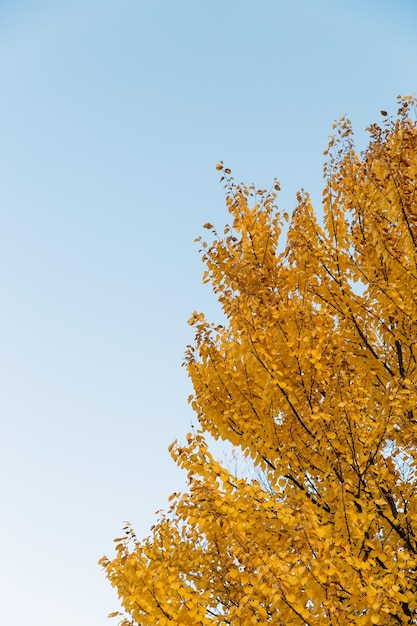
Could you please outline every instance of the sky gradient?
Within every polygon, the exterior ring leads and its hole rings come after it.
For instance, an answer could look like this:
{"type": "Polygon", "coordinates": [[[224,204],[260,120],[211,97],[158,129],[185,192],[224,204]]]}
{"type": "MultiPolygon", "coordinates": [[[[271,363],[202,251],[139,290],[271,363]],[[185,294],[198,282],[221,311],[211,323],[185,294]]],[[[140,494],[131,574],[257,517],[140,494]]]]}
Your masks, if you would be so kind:
{"type": "Polygon", "coordinates": [[[4,0],[0,5],[0,284],[1,538],[1,618],[4,623],[25,626],[106,626],[108,612],[118,609],[118,600],[96,562],[103,554],[112,555],[114,537],[120,536],[124,520],[131,521],[139,537],[145,536],[171,492],[185,488],[185,478],[170,459],[167,448],[174,438],[184,439],[193,418],[186,401],[191,389],[181,364],[185,347],[193,338],[186,321],[194,310],[203,310],[209,319],[219,314],[209,288],[201,284],[202,267],[194,240],[208,220],[220,231],[228,219],[216,164],[221,158],[238,179],[268,189],[276,176],[281,182],[280,206],[291,213],[297,189],[306,188],[320,211],[323,155],[333,120],[346,113],[352,121],[359,148],[366,147],[366,126],[380,119],[381,108],[395,115],[397,95],[414,93],[417,88],[417,5],[414,1],[238,0],[79,0],[65,1],[4,0]]]}

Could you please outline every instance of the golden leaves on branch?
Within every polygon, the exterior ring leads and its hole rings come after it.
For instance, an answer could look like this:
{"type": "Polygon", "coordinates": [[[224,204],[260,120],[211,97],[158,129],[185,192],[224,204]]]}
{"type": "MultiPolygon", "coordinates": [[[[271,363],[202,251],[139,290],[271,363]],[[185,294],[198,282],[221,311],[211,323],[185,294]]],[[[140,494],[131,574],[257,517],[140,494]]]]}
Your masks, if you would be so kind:
{"type": "Polygon", "coordinates": [[[350,121],[344,116],[336,123],[327,154],[322,224],[318,220],[307,193],[299,193],[293,215],[279,211],[275,199],[280,186],[276,180],[270,190],[235,183],[221,161],[216,167],[226,179],[226,202],[231,221],[220,238],[209,221],[203,227],[214,232],[214,242],[202,246],[205,275],[224,311],[224,326],[208,322],[202,313],[194,312],[188,322],[196,329],[196,339],[186,352],[186,366],[195,391],[188,399],[203,429],[170,449],[175,462],[188,473],[188,493],[173,494],[167,514],[160,517],[149,537],[141,542],[130,536],[118,541],[115,559],[101,561],[108,577],[118,591],[123,607],[135,624],[223,625],[228,624],[285,624],[319,626],[325,624],[390,625],[415,623],[417,616],[417,348],[417,126],[408,114],[416,101],[404,97],[396,120],[382,110],[383,124],[370,126],[370,142],[364,154],[356,154],[350,121]],[[238,476],[212,457],[203,433],[231,442],[247,462],[247,471],[238,476]],[[289,222],[285,243],[280,242],[283,221],[289,222]]]}

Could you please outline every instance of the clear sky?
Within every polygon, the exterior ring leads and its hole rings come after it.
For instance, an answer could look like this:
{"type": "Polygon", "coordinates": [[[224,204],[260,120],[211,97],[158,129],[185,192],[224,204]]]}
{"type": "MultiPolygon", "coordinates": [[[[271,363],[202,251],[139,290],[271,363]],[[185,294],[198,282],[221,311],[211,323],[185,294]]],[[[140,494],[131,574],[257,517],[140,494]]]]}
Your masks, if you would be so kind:
{"type": "Polygon", "coordinates": [[[184,477],[172,462],[166,449],[174,438],[184,439],[192,417],[186,401],[190,388],[181,364],[185,347],[193,338],[186,321],[195,308],[215,317],[217,309],[208,287],[201,286],[202,267],[194,240],[202,231],[202,224],[209,220],[221,230],[227,218],[216,162],[221,159],[233,170],[236,179],[268,188],[275,176],[282,182],[281,208],[292,211],[296,190],[304,186],[319,207],[323,156],[333,120],[346,113],[352,119],[360,147],[366,146],[365,126],[380,119],[380,108],[396,113],[396,96],[417,91],[417,3],[413,0],[130,0],[1,0],[0,5],[0,467],[1,471],[0,544],[0,621],[18,626],[106,626],[108,613],[118,608],[117,598],[96,562],[104,553],[110,557],[125,520],[132,521],[138,536],[146,536],[157,509],[166,507],[168,494],[185,486],[184,477]]]}

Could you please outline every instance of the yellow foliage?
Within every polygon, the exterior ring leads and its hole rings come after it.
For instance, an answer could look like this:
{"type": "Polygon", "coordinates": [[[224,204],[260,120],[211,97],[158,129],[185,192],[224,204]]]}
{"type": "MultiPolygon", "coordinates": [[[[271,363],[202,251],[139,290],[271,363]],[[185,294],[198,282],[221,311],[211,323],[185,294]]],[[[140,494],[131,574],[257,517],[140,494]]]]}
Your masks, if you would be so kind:
{"type": "Polygon", "coordinates": [[[415,623],[417,607],[417,346],[417,126],[407,114],[415,101],[402,97],[397,120],[384,117],[383,127],[371,125],[369,146],[363,154],[356,154],[349,120],[340,118],[327,152],[322,227],[318,222],[307,194],[300,194],[291,218],[276,207],[276,193],[236,184],[220,163],[227,185],[227,205],[232,221],[221,237],[202,247],[206,274],[228,320],[225,326],[213,325],[195,311],[189,321],[196,329],[196,343],[188,348],[185,361],[195,390],[190,402],[197,414],[202,431],[188,437],[186,446],[172,445],[171,455],[189,473],[189,493],[173,495],[170,508],[154,527],[150,537],[139,542],[129,528],[113,559],[101,559],[109,580],[116,587],[127,616],[124,624],[233,625],[390,625],[415,623]],[[235,477],[211,456],[202,433],[231,442],[242,451],[265,480],[235,477]],[[285,246],[280,245],[281,227],[289,219],[285,246]]]}

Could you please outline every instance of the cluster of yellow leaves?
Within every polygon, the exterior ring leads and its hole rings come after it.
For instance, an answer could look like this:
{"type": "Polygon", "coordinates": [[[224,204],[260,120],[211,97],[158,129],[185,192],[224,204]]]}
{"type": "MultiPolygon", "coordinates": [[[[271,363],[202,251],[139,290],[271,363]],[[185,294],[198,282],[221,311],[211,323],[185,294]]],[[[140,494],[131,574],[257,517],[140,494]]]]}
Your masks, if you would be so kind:
{"type": "Polygon", "coordinates": [[[341,118],[327,154],[323,200],[324,222],[320,227],[307,195],[301,194],[289,224],[285,249],[278,251],[283,216],[275,205],[276,194],[236,184],[220,163],[228,189],[227,202],[233,223],[210,244],[204,244],[205,280],[210,282],[223,308],[228,324],[217,327],[195,312],[188,322],[196,328],[196,344],[188,349],[185,360],[195,389],[190,399],[203,431],[188,438],[186,446],[173,445],[171,452],[177,463],[189,472],[189,493],[173,495],[170,511],[155,525],[149,538],[139,542],[130,529],[118,545],[115,559],[101,561],[112,584],[116,587],[130,623],[139,625],[292,624],[299,626],[397,624],[414,624],[417,613],[417,200],[417,126],[408,116],[414,100],[401,98],[398,119],[386,119],[382,128],[373,124],[368,149],[361,156],[355,152],[349,120],[341,118]],[[235,444],[267,478],[267,482],[237,478],[213,459],[202,436],[204,431],[235,444]]]}

